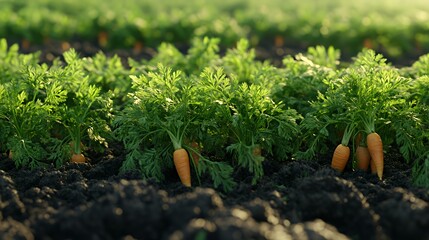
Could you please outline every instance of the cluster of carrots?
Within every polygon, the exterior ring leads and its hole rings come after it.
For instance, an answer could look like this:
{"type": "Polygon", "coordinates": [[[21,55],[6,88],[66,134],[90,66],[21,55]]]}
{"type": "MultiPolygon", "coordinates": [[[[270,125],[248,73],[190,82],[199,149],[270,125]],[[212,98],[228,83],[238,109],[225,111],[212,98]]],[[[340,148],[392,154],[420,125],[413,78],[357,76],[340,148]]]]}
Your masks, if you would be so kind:
{"type": "MultiPolygon", "coordinates": [[[[356,147],[357,168],[366,172],[370,166],[372,174],[377,174],[380,180],[382,179],[384,166],[384,161],[383,144],[380,135],[374,131],[366,135],[366,145],[362,138],[362,133],[358,134],[355,141],[356,147]]],[[[191,188],[190,154],[195,166],[198,166],[198,162],[200,158],[201,146],[196,142],[191,142],[190,146],[193,149],[188,153],[187,149],[181,148],[176,149],[173,153],[173,159],[175,167],[182,184],[191,188]]],[[[348,143],[352,133],[352,130],[347,128],[343,136],[342,142],[337,146],[333,154],[331,163],[331,167],[339,172],[343,172],[350,157],[350,150],[348,143]]],[[[253,155],[261,155],[261,148],[258,147],[253,150],[253,155]]]]}
{"type": "MultiPolygon", "coordinates": [[[[369,132],[366,137],[366,146],[363,140],[362,142],[362,137],[361,133],[358,134],[355,141],[357,145],[355,155],[356,153],[357,165],[358,169],[365,171],[367,171],[370,166],[371,170],[371,174],[376,174],[380,180],[382,179],[384,167],[384,159],[383,146],[381,138],[379,134],[375,132],[369,132]]],[[[332,168],[340,172],[343,172],[348,161],[350,156],[350,149],[348,146],[348,141],[351,135],[351,130],[349,133],[346,128],[346,131],[343,136],[343,141],[336,148],[333,154],[331,165],[332,168]]]]}

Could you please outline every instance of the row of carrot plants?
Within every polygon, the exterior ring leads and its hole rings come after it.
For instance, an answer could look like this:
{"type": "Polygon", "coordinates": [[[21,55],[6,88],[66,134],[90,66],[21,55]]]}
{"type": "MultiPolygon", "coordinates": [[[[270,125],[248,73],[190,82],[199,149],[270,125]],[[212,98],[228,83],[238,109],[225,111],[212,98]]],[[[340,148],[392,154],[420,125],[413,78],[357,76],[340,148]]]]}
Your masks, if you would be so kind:
{"type": "Polygon", "coordinates": [[[356,54],[363,46],[375,48],[395,58],[419,54],[428,51],[428,6],[425,0],[415,0],[404,6],[401,0],[384,0],[376,1],[364,0],[357,2],[335,0],[307,1],[289,0],[287,4],[280,0],[259,1],[253,0],[231,0],[227,2],[191,0],[142,1],[130,0],[121,3],[111,0],[63,1],[35,0],[31,2],[20,0],[13,1],[2,1],[0,12],[0,36],[7,36],[11,40],[22,43],[23,47],[28,48],[35,44],[49,44],[52,40],[61,41],[69,41],[73,39],[91,41],[106,49],[127,48],[133,47],[137,50],[144,46],[155,47],[165,41],[188,45],[194,37],[208,36],[220,38],[223,46],[232,46],[239,38],[249,38],[255,46],[259,44],[274,44],[278,47],[289,47],[302,48],[316,44],[333,45],[341,49],[349,56],[356,54]]]}
{"type": "Polygon", "coordinates": [[[38,54],[20,54],[16,45],[11,46],[9,50],[6,42],[3,38],[0,42],[1,73],[0,78],[0,146],[3,152],[7,151],[8,156],[14,160],[17,167],[28,166],[33,168],[53,164],[60,167],[64,162],[72,159],[76,161],[84,161],[83,151],[85,147],[82,143],[86,142],[88,147],[97,148],[95,143],[106,144],[105,140],[110,130],[109,124],[111,116],[112,103],[109,97],[97,86],[91,83],[91,77],[84,72],[83,63],[74,50],[64,53],[65,65],[56,60],[50,67],[46,64],[38,64],[38,54]]]}
{"type": "Polygon", "coordinates": [[[49,165],[59,166],[69,161],[90,161],[90,151],[102,151],[114,142],[121,142],[125,146],[126,156],[120,171],[138,169],[143,177],[163,181],[168,169],[175,168],[182,183],[187,186],[200,184],[203,179],[211,180],[214,187],[229,191],[235,186],[233,175],[239,169],[248,171],[255,185],[263,175],[263,162],[272,160],[287,161],[298,159],[314,160],[322,156],[332,155],[332,167],[341,172],[347,164],[353,169],[366,171],[373,161],[373,173],[383,180],[383,161],[389,161],[389,153],[397,149],[410,167],[415,184],[428,187],[429,171],[428,127],[429,100],[426,94],[429,89],[429,55],[424,55],[411,66],[400,69],[390,65],[384,57],[364,48],[350,63],[339,63],[340,51],[331,47],[313,46],[304,53],[283,58],[283,66],[277,67],[268,62],[257,61],[248,41],[243,39],[221,56],[219,52],[219,38],[195,39],[188,53],[182,53],[173,45],[166,43],[159,46],[157,56],[148,60],[129,60],[126,68],[117,56],[108,58],[101,52],[92,57],[82,58],[73,50],[65,52],[62,59],[56,59],[52,64],[38,63],[38,53],[20,54],[16,45],[9,46],[4,39],[0,41],[0,148],[4,156],[12,158],[17,167],[41,167],[49,165]],[[368,148],[366,160],[361,160],[359,153],[368,148]]]}

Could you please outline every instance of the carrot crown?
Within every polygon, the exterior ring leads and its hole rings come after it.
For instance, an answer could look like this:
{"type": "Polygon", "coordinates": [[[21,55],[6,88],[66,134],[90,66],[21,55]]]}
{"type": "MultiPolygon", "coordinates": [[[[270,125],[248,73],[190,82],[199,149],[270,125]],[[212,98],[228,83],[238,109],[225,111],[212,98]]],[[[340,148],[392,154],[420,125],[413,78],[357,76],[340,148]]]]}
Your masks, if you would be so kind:
{"type": "Polygon", "coordinates": [[[353,124],[349,125],[348,124],[344,132],[341,143],[343,146],[347,146],[355,128],[355,125],[353,124]]]}
{"type": "Polygon", "coordinates": [[[365,130],[367,133],[368,134],[374,132],[375,132],[375,116],[374,112],[372,112],[368,114],[362,114],[361,116],[362,122],[364,126],[365,130]]]}
{"type": "Polygon", "coordinates": [[[168,134],[175,150],[182,148],[182,143],[184,136],[186,130],[190,122],[189,120],[184,126],[182,121],[176,121],[179,123],[175,123],[172,132],[170,129],[164,128],[164,129],[168,134]]]}

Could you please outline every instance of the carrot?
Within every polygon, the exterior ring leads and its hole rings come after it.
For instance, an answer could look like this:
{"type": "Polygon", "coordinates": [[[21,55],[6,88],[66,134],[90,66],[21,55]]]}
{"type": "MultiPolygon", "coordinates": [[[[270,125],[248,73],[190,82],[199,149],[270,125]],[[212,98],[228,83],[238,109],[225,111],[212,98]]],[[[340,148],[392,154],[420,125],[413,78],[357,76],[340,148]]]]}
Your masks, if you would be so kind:
{"type": "Polygon", "coordinates": [[[340,172],[343,172],[348,161],[350,154],[350,149],[349,147],[342,144],[339,144],[336,148],[333,155],[331,163],[331,167],[334,169],[335,169],[340,172]]]}
{"type": "Polygon", "coordinates": [[[367,144],[368,148],[371,158],[374,162],[376,168],[377,174],[380,180],[382,179],[384,164],[384,159],[383,146],[381,138],[376,132],[372,132],[367,135],[367,144]]]}
{"type": "Polygon", "coordinates": [[[83,154],[79,154],[75,153],[76,154],[72,154],[71,161],[71,162],[78,163],[85,163],[86,161],[86,159],[84,155],[83,154]]]}
{"type": "Polygon", "coordinates": [[[81,149],[83,148],[83,144],[81,141],[78,148],[73,140],[69,143],[70,149],[70,154],[72,155],[70,161],[76,163],[82,163],[86,162],[86,160],[85,156],[81,153],[81,149]]]}
{"type": "Polygon", "coordinates": [[[8,158],[11,159],[13,158],[13,154],[12,150],[9,150],[8,154],[8,158]]]}
{"type": "Polygon", "coordinates": [[[356,153],[357,163],[358,168],[367,172],[370,161],[370,155],[367,147],[362,145],[359,145],[356,149],[356,153]]]}
{"type": "Polygon", "coordinates": [[[361,146],[362,134],[360,132],[356,135],[355,140],[355,145],[357,148],[360,144],[361,146]]]}
{"type": "Polygon", "coordinates": [[[186,150],[182,148],[179,148],[174,151],[173,155],[173,159],[175,167],[181,181],[185,186],[190,187],[191,187],[191,182],[190,167],[189,156],[186,150]]]}
{"type": "Polygon", "coordinates": [[[335,169],[340,172],[343,172],[348,161],[350,154],[350,148],[348,147],[348,143],[351,137],[353,132],[354,126],[352,126],[348,125],[346,128],[342,137],[341,143],[337,146],[333,154],[331,165],[332,168],[335,169]]]}

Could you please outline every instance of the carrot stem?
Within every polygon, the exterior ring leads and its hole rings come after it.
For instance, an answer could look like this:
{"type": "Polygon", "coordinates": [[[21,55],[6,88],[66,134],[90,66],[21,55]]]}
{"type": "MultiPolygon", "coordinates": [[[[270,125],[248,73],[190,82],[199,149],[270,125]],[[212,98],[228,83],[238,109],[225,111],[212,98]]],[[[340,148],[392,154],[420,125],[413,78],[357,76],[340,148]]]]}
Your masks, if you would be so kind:
{"type": "Polygon", "coordinates": [[[343,146],[347,146],[349,142],[351,137],[352,137],[354,128],[355,128],[355,126],[353,123],[352,125],[348,125],[345,130],[343,135],[341,143],[343,146]]]}

